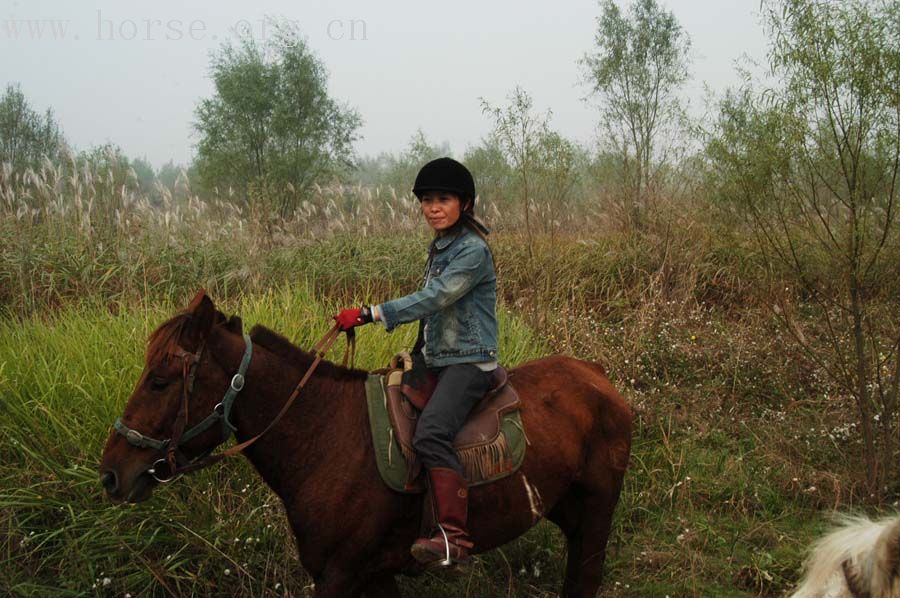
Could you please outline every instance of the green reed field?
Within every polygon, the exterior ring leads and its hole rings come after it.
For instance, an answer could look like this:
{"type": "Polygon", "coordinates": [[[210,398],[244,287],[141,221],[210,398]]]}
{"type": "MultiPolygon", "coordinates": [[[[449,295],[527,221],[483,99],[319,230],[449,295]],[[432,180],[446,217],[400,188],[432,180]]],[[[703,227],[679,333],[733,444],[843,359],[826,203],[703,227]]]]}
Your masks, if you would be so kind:
{"type": "MultiPolygon", "coordinates": [[[[204,286],[224,312],[241,314],[246,326],[262,322],[306,347],[326,330],[337,307],[387,299],[418,286],[428,237],[411,198],[364,188],[324,188],[291,220],[273,221],[227,203],[190,197],[166,197],[161,205],[104,186],[102,177],[80,187],[45,171],[27,194],[0,188],[0,457],[0,587],[5,594],[24,596],[310,595],[310,580],[302,573],[279,503],[244,461],[237,458],[158,490],[151,501],[137,505],[111,505],[100,487],[97,470],[101,449],[141,370],[147,334],[204,286]]],[[[601,362],[636,411],[633,454],[610,545],[604,596],[781,596],[796,582],[806,546],[827,527],[830,510],[881,512],[896,509],[900,488],[888,489],[888,503],[875,504],[866,496],[852,404],[815,366],[791,349],[791,340],[764,306],[762,277],[750,237],[680,203],[639,231],[622,229],[599,217],[591,225],[527,235],[512,223],[491,237],[499,271],[502,359],[507,366],[557,351],[601,362]]],[[[478,557],[466,576],[449,581],[429,576],[401,581],[405,596],[550,597],[561,588],[564,544],[553,526],[545,522],[503,549],[478,557]]],[[[374,369],[411,344],[416,330],[410,326],[391,334],[370,326],[360,330],[357,365],[374,369]]],[[[822,320],[812,309],[798,311],[809,334],[822,320]]],[[[881,289],[889,299],[897,289],[881,289]]]]}

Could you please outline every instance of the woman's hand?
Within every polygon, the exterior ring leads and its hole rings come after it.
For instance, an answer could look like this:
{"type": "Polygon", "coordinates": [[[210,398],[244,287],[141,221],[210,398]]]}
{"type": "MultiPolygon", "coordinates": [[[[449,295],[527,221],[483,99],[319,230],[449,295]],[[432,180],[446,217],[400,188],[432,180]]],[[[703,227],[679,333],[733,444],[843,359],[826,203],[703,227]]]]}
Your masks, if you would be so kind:
{"type": "Polygon", "coordinates": [[[353,328],[373,321],[372,315],[370,309],[365,306],[361,308],[347,308],[340,311],[341,312],[333,317],[342,331],[347,331],[353,328]]]}

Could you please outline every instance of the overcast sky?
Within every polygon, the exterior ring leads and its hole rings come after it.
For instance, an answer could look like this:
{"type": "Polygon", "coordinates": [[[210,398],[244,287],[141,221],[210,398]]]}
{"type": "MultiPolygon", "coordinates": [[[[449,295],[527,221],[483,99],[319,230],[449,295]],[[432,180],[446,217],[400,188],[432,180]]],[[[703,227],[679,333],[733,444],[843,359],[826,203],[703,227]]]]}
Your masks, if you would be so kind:
{"type": "MultiPolygon", "coordinates": [[[[599,6],[595,0],[534,1],[458,0],[454,2],[281,0],[194,2],[159,0],[155,2],[34,0],[0,0],[0,84],[17,82],[36,109],[53,108],[68,138],[79,150],[108,141],[120,145],[130,157],[146,157],[157,167],[170,159],[184,164],[192,158],[194,109],[198,101],[213,94],[208,72],[209,56],[236,26],[250,26],[257,37],[265,37],[261,19],[267,15],[295,20],[330,73],[331,95],[357,109],[365,122],[356,149],[361,155],[403,150],[418,127],[432,143],[448,142],[457,156],[488,133],[490,123],[482,113],[479,97],[500,105],[517,84],[530,93],[538,110],[553,109],[552,125],[563,134],[584,144],[595,138],[596,110],[581,100],[587,93],[577,61],[592,48],[599,6]]],[[[702,109],[704,83],[717,92],[739,83],[734,64],[743,54],[763,62],[766,44],[758,18],[759,0],[661,0],[692,38],[692,81],[686,92],[697,114],[702,109]]]]}

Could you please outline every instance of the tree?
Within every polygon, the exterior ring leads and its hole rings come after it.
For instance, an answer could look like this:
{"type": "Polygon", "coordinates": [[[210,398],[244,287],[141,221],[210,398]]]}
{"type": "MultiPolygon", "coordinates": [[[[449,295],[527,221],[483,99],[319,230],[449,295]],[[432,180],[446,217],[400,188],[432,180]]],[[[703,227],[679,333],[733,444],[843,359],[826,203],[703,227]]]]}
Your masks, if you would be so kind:
{"type": "Polygon", "coordinates": [[[421,129],[417,129],[416,133],[411,137],[406,149],[395,159],[390,159],[385,173],[385,181],[391,186],[403,194],[411,193],[417,174],[424,164],[441,157],[449,156],[451,153],[449,145],[446,141],[440,144],[434,144],[429,141],[421,129]]]}
{"type": "MultiPolygon", "coordinates": [[[[573,144],[551,129],[549,123],[551,115],[549,111],[542,115],[533,113],[533,102],[529,94],[517,86],[509,97],[509,104],[504,108],[496,107],[481,98],[483,112],[492,117],[493,125],[489,145],[496,145],[506,161],[509,170],[513,173],[510,194],[521,202],[527,237],[531,238],[533,232],[531,213],[542,208],[546,210],[542,222],[545,230],[552,230],[558,220],[558,213],[565,205],[574,180],[576,151],[573,144]]],[[[532,246],[529,242],[529,256],[532,246]]]]}
{"type": "Polygon", "coordinates": [[[97,174],[110,189],[115,189],[131,182],[137,182],[136,178],[131,176],[131,162],[120,146],[110,143],[104,143],[79,152],[76,158],[76,163],[97,174]]]}
{"type": "Polygon", "coordinates": [[[639,223],[644,196],[654,177],[654,162],[657,158],[660,133],[666,127],[681,120],[683,112],[676,92],[688,78],[688,55],[691,41],[671,12],[663,10],[655,0],[635,0],[626,18],[613,0],[603,0],[595,39],[596,51],[580,60],[585,72],[585,81],[600,101],[601,127],[613,145],[623,156],[623,176],[629,181],[632,218],[639,223]]]}
{"type": "Polygon", "coordinates": [[[182,165],[176,165],[172,159],[161,166],[156,174],[157,181],[166,189],[170,192],[174,192],[178,179],[189,169],[182,165]]]}
{"type": "Polygon", "coordinates": [[[576,173],[578,148],[570,141],[557,132],[545,127],[538,138],[537,153],[539,157],[536,172],[536,189],[546,211],[542,220],[545,232],[550,232],[552,236],[561,223],[568,206],[568,201],[576,181],[576,173]]]}
{"type": "Polygon", "coordinates": [[[356,180],[360,183],[366,185],[383,185],[391,188],[403,195],[410,194],[417,174],[424,164],[439,157],[450,156],[451,152],[449,143],[434,144],[429,141],[422,130],[418,129],[410,139],[406,149],[398,155],[383,152],[374,157],[365,157],[360,159],[356,174],[356,180]]]}
{"type": "Polygon", "coordinates": [[[130,166],[133,171],[138,186],[141,192],[145,196],[149,196],[154,192],[154,188],[156,181],[156,176],[152,166],[145,157],[143,158],[135,158],[130,162],[130,166]]]}
{"type": "Polygon", "coordinates": [[[769,63],[776,86],[765,89],[750,84],[725,98],[707,149],[722,197],[738,208],[755,230],[776,290],[783,291],[785,278],[798,286],[796,295],[780,292],[772,296],[775,312],[800,349],[856,404],[863,441],[867,485],[871,493],[882,496],[898,479],[895,445],[898,432],[898,386],[900,382],[900,326],[896,318],[900,304],[900,249],[897,226],[897,187],[900,164],[900,68],[900,7],[895,3],[874,4],[858,1],[770,0],[763,7],[770,38],[769,63]],[[795,295],[816,307],[824,322],[821,330],[800,327],[795,295]]]}
{"type": "Polygon", "coordinates": [[[120,147],[111,143],[105,143],[81,151],[75,156],[68,154],[65,161],[57,166],[54,177],[58,182],[49,181],[49,188],[55,188],[57,197],[65,200],[74,199],[80,210],[80,199],[82,186],[89,188],[89,199],[87,209],[88,219],[85,224],[93,231],[114,231],[118,225],[118,219],[131,201],[141,194],[140,180],[128,157],[120,147]],[[62,185],[69,185],[67,192],[60,193],[62,185]]]}
{"type": "Polygon", "coordinates": [[[477,191],[479,196],[478,209],[486,210],[489,201],[500,210],[508,206],[512,200],[510,193],[513,189],[514,174],[501,147],[496,135],[489,135],[482,139],[479,145],[467,148],[463,161],[472,172],[477,174],[477,191]]]}
{"type": "Polygon", "coordinates": [[[236,43],[228,42],[213,56],[211,68],[215,91],[213,97],[201,101],[197,109],[195,127],[200,137],[196,162],[203,184],[208,188],[232,188],[245,193],[252,188],[262,192],[282,216],[286,216],[314,183],[333,177],[352,164],[352,145],[362,120],[355,111],[339,104],[327,94],[327,70],[294,27],[286,22],[272,23],[273,37],[259,45],[249,32],[239,33],[236,43]]]}
{"type": "Polygon", "coordinates": [[[27,167],[38,169],[42,157],[55,161],[65,141],[51,110],[48,110],[42,115],[33,110],[18,85],[8,85],[5,93],[0,100],[0,163],[10,163],[15,171],[24,171],[27,167]]]}

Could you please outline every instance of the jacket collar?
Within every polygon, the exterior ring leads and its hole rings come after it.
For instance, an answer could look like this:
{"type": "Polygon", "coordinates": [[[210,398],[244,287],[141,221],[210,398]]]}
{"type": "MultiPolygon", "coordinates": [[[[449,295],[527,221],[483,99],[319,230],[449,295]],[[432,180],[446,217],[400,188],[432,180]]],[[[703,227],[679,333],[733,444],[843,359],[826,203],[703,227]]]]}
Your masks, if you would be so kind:
{"type": "Polygon", "coordinates": [[[442,251],[446,249],[457,239],[464,235],[467,231],[467,229],[460,220],[449,230],[444,234],[435,238],[432,243],[433,246],[436,251],[442,251]]]}

